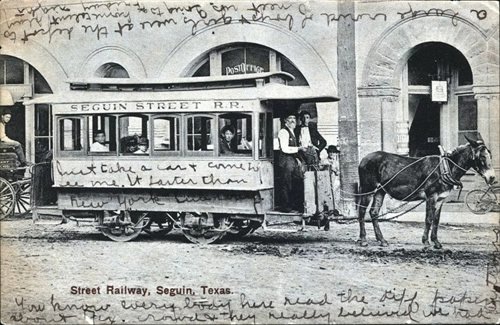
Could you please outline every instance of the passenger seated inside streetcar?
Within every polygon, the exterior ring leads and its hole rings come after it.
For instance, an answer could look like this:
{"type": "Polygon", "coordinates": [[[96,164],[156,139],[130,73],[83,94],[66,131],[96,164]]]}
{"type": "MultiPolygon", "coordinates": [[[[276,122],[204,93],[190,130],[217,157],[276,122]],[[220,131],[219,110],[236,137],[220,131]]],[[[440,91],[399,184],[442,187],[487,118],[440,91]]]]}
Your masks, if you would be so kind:
{"type": "Polygon", "coordinates": [[[126,136],[121,138],[120,141],[120,153],[125,154],[134,154],[139,150],[139,146],[140,142],[143,147],[145,143],[147,147],[146,151],[148,152],[142,152],[144,153],[148,153],[149,151],[147,150],[149,146],[149,140],[145,137],[135,134],[136,135],[126,136]]]}
{"type": "Polygon", "coordinates": [[[97,130],[94,137],[94,142],[90,147],[90,152],[109,152],[109,147],[105,144],[106,136],[105,132],[102,130],[97,130]]]}
{"type": "Polygon", "coordinates": [[[137,148],[134,152],[135,155],[145,155],[149,154],[149,143],[148,139],[144,137],[140,137],[137,143],[137,148]]]}
{"type": "Polygon", "coordinates": [[[234,126],[230,125],[225,125],[221,130],[220,150],[220,154],[223,155],[230,155],[235,153],[232,142],[236,132],[234,126]]]}
{"type": "Polygon", "coordinates": [[[251,156],[252,152],[252,118],[250,114],[234,113],[230,113],[226,114],[221,114],[219,118],[219,125],[222,127],[220,131],[220,137],[219,154],[222,156],[230,155],[247,156],[251,156]]]}

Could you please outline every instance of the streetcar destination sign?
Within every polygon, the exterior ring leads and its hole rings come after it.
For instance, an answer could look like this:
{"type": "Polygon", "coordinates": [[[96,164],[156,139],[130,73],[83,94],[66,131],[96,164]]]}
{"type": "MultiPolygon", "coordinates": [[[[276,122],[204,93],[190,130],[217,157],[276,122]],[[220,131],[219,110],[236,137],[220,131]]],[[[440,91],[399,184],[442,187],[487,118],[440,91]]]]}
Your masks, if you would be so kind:
{"type": "Polygon", "coordinates": [[[221,100],[219,101],[143,101],[131,102],[110,102],[104,103],[102,102],[88,103],[54,104],[54,108],[56,112],[73,113],[84,113],[105,112],[109,113],[116,112],[154,112],[177,111],[231,111],[252,110],[257,102],[249,100],[221,100]]]}

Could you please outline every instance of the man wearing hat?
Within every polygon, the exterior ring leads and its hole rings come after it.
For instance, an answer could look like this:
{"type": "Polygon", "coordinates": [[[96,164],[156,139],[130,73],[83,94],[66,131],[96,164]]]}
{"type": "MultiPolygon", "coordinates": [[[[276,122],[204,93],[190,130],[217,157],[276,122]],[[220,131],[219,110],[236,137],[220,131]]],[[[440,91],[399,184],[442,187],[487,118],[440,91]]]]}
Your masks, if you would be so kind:
{"type": "Polygon", "coordinates": [[[300,125],[296,127],[295,131],[295,135],[298,140],[300,145],[307,148],[304,152],[299,152],[299,157],[303,163],[307,166],[317,166],[319,163],[319,157],[320,153],[325,147],[327,143],[326,141],[315,127],[310,124],[311,116],[310,112],[306,111],[301,111],[299,114],[300,125]]]}
{"type": "Polygon", "coordinates": [[[278,133],[279,146],[280,150],[279,163],[282,185],[278,188],[279,196],[281,199],[281,211],[291,213],[298,213],[298,210],[303,210],[303,177],[298,159],[298,155],[299,151],[304,151],[306,147],[300,147],[294,132],[297,123],[295,113],[291,112],[287,112],[283,117],[284,126],[278,133]]]}
{"type": "Polygon", "coordinates": [[[0,113],[0,144],[7,144],[14,149],[20,163],[20,166],[23,167],[27,165],[27,161],[26,161],[22,146],[19,142],[11,139],[6,135],[6,124],[10,121],[12,116],[10,109],[5,108],[0,113]]]}

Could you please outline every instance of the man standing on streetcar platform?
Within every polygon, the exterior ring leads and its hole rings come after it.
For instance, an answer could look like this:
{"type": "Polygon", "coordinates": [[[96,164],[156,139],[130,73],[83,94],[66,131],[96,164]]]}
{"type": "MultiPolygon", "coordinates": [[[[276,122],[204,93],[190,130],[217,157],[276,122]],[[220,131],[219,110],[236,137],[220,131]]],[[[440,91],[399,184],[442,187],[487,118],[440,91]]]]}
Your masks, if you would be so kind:
{"type": "Polygon", "coordinates": [[[310,123],[311,119],[311,113],[307,111],[301,111],[299,114],[300,125],[295,128],[295,135],[299,142],[300,146],[306,147],[306,151],[299,152],[299,158],[307,167],[318,166],[320,161],[320,155],[321,151],[325,148],[327,143],[326,141],[314,126],[310,123]]]}
{"type": "Polygon", "coordinates": [[[280,211],[290,213],[297,213],[303,210],[303,175],[298,157],[299,151],[304,151],[307,147],[300,147],[294,132],[297,124],[295,112],[288,112],[283,116],[284,126],[278,133],[279,146],[280,150],[278,167],[280,167],[281,184],[278,185],[278,191],[280,200],[280,211]]]}

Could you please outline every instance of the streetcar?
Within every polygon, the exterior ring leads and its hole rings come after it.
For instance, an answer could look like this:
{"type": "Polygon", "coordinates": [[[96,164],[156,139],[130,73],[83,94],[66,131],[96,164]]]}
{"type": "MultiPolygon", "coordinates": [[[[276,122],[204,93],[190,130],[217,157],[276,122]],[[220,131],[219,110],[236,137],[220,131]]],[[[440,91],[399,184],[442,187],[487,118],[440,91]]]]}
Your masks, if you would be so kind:
{"type": "Polygon", "coordinates": [[[277,170],[277,148],[275,141],[283,111],[292,109],[298,111],[304,103],[334,102],[340,100],[332,94],[316,94],[308,87],[287,85],[294,77],[284,71],[233,76],[184,78],[167,81],[150,80],[146,84],[125,79],[68,81],[70,91],[63,95],[52,94],[32,100],[31,103],[51,103],[53,112],[54,148],[51,169],[53,180],[52,188],[57,192],[57,206],[47,207],[40,203],[33,205],[33,217],[35,222],[52,208],[66,220],[91,220],[104,235],[116,241],[130,241],[143,232],[167,234],[174,227],[180,229],[190,242],[202,244],[213,243],[226,235],[242,236],[262,226],[265,230],[298,231],[309,225],[328,228],[329,217],[334,209],[331,189],[328,180],[328,170],[306,170],[307,183],[304,187],[304,209],[299,213],[282,213],[275,210],[279,200],[274,193],[280,182],[277,170]],[[229,125],[234,128],[235,134],[230,144],[234,150],[230,154],[222,153],[220,130],[229,125]],[[318,192],[318,183],[325,184],[318,192]]]}

